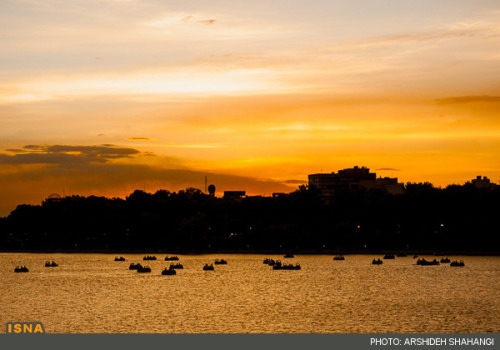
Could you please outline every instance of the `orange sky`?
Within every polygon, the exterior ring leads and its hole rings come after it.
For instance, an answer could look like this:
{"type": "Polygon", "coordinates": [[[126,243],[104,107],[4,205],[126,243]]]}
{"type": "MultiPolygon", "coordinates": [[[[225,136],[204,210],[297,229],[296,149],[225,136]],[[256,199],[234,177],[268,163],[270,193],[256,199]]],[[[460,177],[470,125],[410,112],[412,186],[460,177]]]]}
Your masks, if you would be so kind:
{"type": "Polygon", "coordinates": [[[500,4],[496,1],[444,0],[434,4],[411,1],[316,1],[314,6],[305,1],[267,2],[184,1],[178,4],[154,0],[71,0],[7,0],[0,3],[0,76],[0,215],[6,215],[19,203],[38,203],[53,192],[69,194],[123,196],[137,188],[178,190],[190,186],[203,189],[205,174],[218,190],[241,189],[253,194],[293,191],[310,173],[330,172],[356,165],[369,167],[380,175],[397,177],[404,182],[429,181],[439,186],[464,182],[483,174],[500,183],[500,4]]]}

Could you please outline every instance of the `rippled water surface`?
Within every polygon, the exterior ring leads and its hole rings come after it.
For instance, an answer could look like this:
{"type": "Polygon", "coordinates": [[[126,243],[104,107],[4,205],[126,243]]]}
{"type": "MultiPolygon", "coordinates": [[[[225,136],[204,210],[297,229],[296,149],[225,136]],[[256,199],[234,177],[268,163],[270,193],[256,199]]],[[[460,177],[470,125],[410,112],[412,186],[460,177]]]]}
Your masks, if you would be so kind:
{"type": "Polygon", "coordinates": [[[142,262],[143,255],[122,255],[128,260],[116,263],[112,254],[22,254],[0,253],[0,330],[5,333],[5,323],[16,321],[43,321],[46,332],[57,333],[347,333],[416,332],[420,333],[463,332],[500,332],[500,257],[449,257],[466,260],[466,267],[434,266],[416,266],[412,256],[387,260],[380,266],[370,265],[374,255],[347,255],[345,261],[333,261],[332,256],[316,255],[296,255],[294,259],[284,259],[280,256],[248,255],[178,255],[185,268],[173,276],[161,276],[161,270],[170,263],[163,260],[166,255],[157,255],[159,260],[142,262]],[[265,256],[301,264],[302,269],[298,271],[276,271],[262,262],[265,256]],[[140,262],[153,268],[151,274],[140,274],[127,268],[131,262],[140,262]],[[215,265],[215,271],[203,271],[202,266],[207,262],[212,262],[217,258],[225,258],[229,265],[215,265]],[[15,265],[25,265],[30,268],[30,273],[13,273],[15,265]],[[46,260],[55,260],[60,267],[50,268],[43,267],[46,260]]]}

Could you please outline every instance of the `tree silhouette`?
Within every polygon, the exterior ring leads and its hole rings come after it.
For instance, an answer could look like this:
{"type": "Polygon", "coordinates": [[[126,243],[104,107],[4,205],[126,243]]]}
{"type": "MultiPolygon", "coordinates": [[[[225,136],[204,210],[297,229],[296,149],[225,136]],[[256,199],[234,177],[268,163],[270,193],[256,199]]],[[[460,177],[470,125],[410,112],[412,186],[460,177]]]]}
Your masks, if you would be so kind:
{"type": "Polygon", "coordinates": [[[7,218],[0,218],[0,249],[5,250],[117,251],[138,250],[205,251],[307,251],[311,252],[396,250],[451,251],[498,253],[495,234],[500,231],[500,224],[497,218],[500,200],[499,188],[479,189],[470,184],[449,186],[443,190],[428,183],[407,183],[405,194],[395,195],[377,190],[338,191],[328,197],[322,197],[317,190],[303,186],[290,194],[274,197],[249,197],[236,200],[205,195],[200,189],[190,188],[176,192],[160,190],[153,194],[137,189],[125,199],[116,198],[71,196],[55,201],[48,200],[39,205],[19,205],[7,218]]]}

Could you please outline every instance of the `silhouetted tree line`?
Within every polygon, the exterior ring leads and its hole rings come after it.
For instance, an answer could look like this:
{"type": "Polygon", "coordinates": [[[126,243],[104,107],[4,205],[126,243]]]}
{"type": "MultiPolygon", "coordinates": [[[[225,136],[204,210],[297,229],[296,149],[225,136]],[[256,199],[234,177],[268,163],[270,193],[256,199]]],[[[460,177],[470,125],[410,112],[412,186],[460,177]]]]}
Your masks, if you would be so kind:
{"type": "Polygon", "coordinates": [[[274,198],[264,197],[249,197],[241,199],[228,199],[212,197],[192,188],[177,192],[160,190],[153,194],[137,190],[125,199],[114,198],[70,196],[57,201],[48,200],[39,205],[19,205],[8,217],[0,219],[0,250],[61,251],[177,251],[198,252],[221,251],[306,251],[310,252],[395,250],[499,253],[497,239],[500,232],[499,204],[500,189],[478,189],[469,184],[438,189],[427,183],[407,183],[404,194],[394,195],[381,191],[369,190],[338,192],[326,200],[315,190],[302,186],[295,192],[274,198]]]}

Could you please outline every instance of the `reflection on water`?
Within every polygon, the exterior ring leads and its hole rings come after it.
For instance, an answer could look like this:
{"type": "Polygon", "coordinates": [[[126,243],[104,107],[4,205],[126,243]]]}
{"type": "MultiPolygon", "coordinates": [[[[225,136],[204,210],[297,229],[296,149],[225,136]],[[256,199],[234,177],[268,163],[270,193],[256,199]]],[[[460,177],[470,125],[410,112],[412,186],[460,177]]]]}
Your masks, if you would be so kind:
{"type": "Polygon", "coordinates": [[[0,275],[2,287],[0,310],[0,330],[5,333],[5,323],[15,321],[41,321],[48,333],[337,333],[364,333],[407,332],[430,333],[453,332],[500,332],[500,302],[499,287],[500,257],[449,257],[453,260],[465,259],[466,267],[434,266],[416,266],[412,256],[384,261],[383,265],[377,266],[370,264],[374,256],[347,255],[345,261],[334,261],[332,256],[297,255],[286,262],[301,263],[302,270],[277,271],[262,263],[265,256],[283,260],[281,256],[247,255],[178,255],[184,267],[173,276],[162,276],[161,271],[170,264],[160,254],[157,261],[142,261],[143,255],[124,255],[126,262],[114,262],[114,255],[98,254],[12,254],[0,254],[0,275]],[[132,261],[151,267],[153,273],[141,274],[127,269],[132,261]],[[203,271],[203,264],[214,262],[217,257],[228,260],[228,265],[215,265],[215,271],[203,271]],[[27,265],[30,273],[18,274],[13,272],[15,265],[27,265]],[[43,265],[48,260],[57,262],[60,266],[47,268],[43,265]]]}

